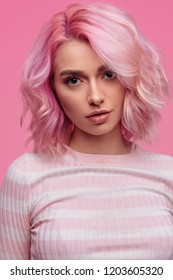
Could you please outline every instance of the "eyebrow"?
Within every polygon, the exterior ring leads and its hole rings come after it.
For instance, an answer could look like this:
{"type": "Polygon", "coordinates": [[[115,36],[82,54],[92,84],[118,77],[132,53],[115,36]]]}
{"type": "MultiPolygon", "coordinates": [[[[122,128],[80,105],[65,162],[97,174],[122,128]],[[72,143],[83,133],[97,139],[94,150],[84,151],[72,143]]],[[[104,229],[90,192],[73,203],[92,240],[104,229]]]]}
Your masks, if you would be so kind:
{"type": "MultiPolygon", "coordinates": [[[[78,70],[69,70],[71,69],[67,70],[69,69],[62,71],[59,75],[60,77],[66,75],[75,75],[73,76],[78,75],[85,76],[85,75],[84,71],[78,70]]],[[[97,70],[98,73],[106,69],[107,69],[109,68],[105,65],[101,65],[97,70]]]]}

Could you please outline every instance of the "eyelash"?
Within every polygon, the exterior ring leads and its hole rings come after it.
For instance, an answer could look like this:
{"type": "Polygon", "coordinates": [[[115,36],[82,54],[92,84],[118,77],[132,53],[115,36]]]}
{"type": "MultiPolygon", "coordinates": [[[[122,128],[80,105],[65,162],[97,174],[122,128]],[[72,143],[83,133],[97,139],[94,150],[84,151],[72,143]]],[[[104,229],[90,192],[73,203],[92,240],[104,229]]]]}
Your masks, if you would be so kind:
{"type": "Polygon", "coordinates": [[[111,71],[108,70],[104,72],[104,76],[106,74],[112,74],[112,77],[111,77],[107,79],[113,80],[117,78],[117,77],[116,73],[115,73],[111,71]]]}
{"type": "MultiPolygon", "coordinates": [[[[81,82],[83,81],[78,77],[76,76],[71,76],[67,78],[64,80],[64,83],[70,86],[75,86],[79,84],[77,83],[72,83],[71,84],[72,80],[76,80],[77,82],[77,80],[81,82]]],[[[112,77],[108,77],[104,79],[109,80],[115,80],[117,77],[116,73],[107,70],[107,72],[106,70],[103,74],[103,79],[105,75],[108,74],[112,74],[112,77]]]]}
{"type": "Polygon", "coordinates": [[[74,84],[70,83],[73,79],[78,80],[82,81],[81,80],[81,79],[75,76],[70,76],[72,77],[68,77],[68,78],[64,80],[64,83],[68,85],[73,86],[78,85],[76,83],[74,84]]]}

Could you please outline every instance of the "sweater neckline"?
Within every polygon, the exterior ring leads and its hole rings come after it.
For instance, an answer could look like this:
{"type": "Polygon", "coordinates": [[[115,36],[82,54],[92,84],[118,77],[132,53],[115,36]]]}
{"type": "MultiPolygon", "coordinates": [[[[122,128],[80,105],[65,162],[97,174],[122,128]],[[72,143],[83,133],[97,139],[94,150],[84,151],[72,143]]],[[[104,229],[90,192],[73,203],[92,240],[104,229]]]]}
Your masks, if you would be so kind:
{"type": "Polygon", "coordinates": [[[91,154],[79,152],[75,150],[74,150],[68,146],[66,146],[66,153],[65,153],[68,158],[71,157],[76,160],[82,162],[102,163],[110,162],[119,162],[130,161],[138,156],[142,149],[141,147],[136,144],[134,149],[132,149],[129,153],[125,154],[117,155],[113,155],[95,154],[91,154]]]}

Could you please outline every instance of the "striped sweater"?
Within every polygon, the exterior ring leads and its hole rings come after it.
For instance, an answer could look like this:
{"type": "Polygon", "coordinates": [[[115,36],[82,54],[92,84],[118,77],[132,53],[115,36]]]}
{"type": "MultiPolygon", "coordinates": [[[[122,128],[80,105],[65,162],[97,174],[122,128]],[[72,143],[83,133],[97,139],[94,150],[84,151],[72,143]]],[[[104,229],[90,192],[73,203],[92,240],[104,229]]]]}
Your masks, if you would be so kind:
{"type": "Polygon", "coordinates": [[[0,190],[0,259],[66,259],[70,260],[79,259],[173,259],[173,157],[148,152],[138,146],[135,150],[126,155],[99,155],[79,153],[67,147],[66,155],[53,157],[31,153],[24,154],[12,163],[7,172],[0,190]]]}

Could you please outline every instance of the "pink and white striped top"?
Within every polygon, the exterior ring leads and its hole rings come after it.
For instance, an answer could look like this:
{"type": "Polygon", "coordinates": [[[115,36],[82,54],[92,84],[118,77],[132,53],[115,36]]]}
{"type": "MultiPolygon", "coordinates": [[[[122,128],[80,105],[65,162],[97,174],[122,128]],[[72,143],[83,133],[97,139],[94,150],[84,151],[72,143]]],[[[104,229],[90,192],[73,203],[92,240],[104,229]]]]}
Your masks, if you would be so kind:
{"type": "Polygon", "coordinates": [[[64,156],[53,157],[31,153],[23,155],[12,163],[4,179],[0,194],[0,259],[112,259],[173,259],[173,157],[147,152],[138,146],[134,151],[126,155],[104,155],[84,154],[68,149],[64,156]]]}

